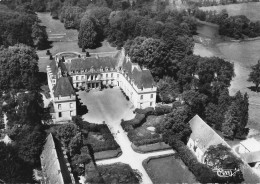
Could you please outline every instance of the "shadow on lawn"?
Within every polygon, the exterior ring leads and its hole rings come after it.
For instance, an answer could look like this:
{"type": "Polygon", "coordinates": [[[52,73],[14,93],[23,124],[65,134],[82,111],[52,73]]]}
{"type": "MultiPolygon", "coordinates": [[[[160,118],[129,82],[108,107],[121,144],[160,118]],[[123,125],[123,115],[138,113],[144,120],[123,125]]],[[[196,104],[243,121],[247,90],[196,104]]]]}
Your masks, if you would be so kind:
{"type": "Polygon", "coordinates": [[[256,86],[251,86],[247,88],[254,92],[259,92],[260,91],[258,87],[258,90],[256,90],[256,86]]]}
{"type": "Polygon", "coordinates": [[[77,108],[76,106],[77,110],[77,114],[80,116],[84,115],[84,114],[88,113],[88,110],[86,105],[83,105],[82,101],[81,103],[79,98],[77,94],[76,104],[77,108]]]}

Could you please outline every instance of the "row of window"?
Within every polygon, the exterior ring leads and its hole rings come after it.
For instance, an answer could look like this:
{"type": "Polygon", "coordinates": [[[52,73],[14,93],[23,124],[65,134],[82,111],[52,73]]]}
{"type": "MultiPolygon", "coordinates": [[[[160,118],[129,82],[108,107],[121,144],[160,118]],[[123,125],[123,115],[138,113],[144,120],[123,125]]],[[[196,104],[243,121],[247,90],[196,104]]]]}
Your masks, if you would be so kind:
{"type": "MultiPolygon", "coordinates": [[[[58,109],[61,110],[62,108],[61,104],[58,104],[58,109]]],[[[71,104],[70,102],[70,108],[73,108],[74,107],[72,102],[71,104]]]]}
{"type": "MultiPolygon", "coordinates": [[[[95,76],[91,76],[91,80],[94,80],[96,77],[95,76]]],[[[76,76],[76,80],[78,81],[79,80],[79,76],[76,76]]],[[[84,76],[81,76],[81,80],[84,80],[84,76]]],[[[113,77],[113,73],[111,73],[111,77],[113,77]]],[[[106,74],[106,78],[108,78],[108,74],[106,74]]],[[[99,74],[101,75],[102,78],[103,76],[103,74],[99,74]]],[[[117,74],[117,77],[119,77],[119,74],[117,74]]]]}
{"type": "MultiPolygon", "coordinates": [[[[100,70],[96,70],[93,68],[90,69],[89,72],[100,71],[100,72],[107,71],[113,71],[114,69],[115,68],[110,68],[110,70],[107,66],[104,71],[102,67],[100,70]]],[[[88,72],[88,70],[86,69],[84,70],[71,70],[71,73],[81,73],[88,72]]]]}
{"type": "MultiPolygon", "coordinates": [[[[151,100],[153,98],[153,94],[151,94],[150,96],[151,100]]],[[[140,99],[143,100],[143,95],[142,96],[141,94],[140,99]]]]}

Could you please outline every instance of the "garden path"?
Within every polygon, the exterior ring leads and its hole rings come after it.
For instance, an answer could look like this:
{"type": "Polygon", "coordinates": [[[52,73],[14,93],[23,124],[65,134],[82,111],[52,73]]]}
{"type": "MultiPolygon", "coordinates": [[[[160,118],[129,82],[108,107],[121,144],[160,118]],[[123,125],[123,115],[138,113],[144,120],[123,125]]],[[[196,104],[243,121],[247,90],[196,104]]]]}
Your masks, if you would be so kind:
{"type": "Polygon", "coordinates": [[[96,90],[92,90],[88,93],[81,91],[77,92],[80,102],[88,107],[88,113],[82,116],[85,121],[97,123],[101,124],[105,121],[119,146],[121,147],[122,153],[121,157],[97,161],[97,165],[103,165],[116,163],[120,162],[130,165],[132,169],[138,170],[141,174],[142,182],[140,183],[147,184],[151,184],[152,182],[150,178],[144,168],[142,162],[149,157],[174,153],[174,150],[167,150],[148,153],[143,154],[135,152],[131,147],[131,143],[126,133],[122,128],[120,124],[122,119],[128,120],[134,118],[135,114],[133,114],[133,106],[130,102],[126,101],[122,93],[118,87],[111,89],[105,89],[101,91],[96,90]]]}
{"type": "Polygon", "coordinates": [[[159,151],[148,153],[143,154],[139,153],[136,152],[132,149],[130,140],[128,138],[126,133],[122,128],[119,121],[119,123],[108,121],[107,120],[107,124],[112,134],[114,135],[115,139],[120,146],[122,151],[122,155],[120,157],[116,158],[98,161],[97,162],[98,165],[112,164],[115,163],[120,162],[128,164],[134,169],[138,170],[141,174],[142,182],[140,183],[147,184],[151,184],[152,182],[150,178],[144,168],[142,164],[143,161],[148,158],[152,156],[156,156],[160,155],[171,154],[175,152],[173,150],[169,150],[159,151]]]}

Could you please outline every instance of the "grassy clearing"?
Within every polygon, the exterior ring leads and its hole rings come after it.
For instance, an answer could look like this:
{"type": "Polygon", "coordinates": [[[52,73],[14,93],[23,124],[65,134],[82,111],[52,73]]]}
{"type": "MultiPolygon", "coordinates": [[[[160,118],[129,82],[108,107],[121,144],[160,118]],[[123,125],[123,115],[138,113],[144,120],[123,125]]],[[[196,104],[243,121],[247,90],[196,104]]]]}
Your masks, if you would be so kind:
{"type": "MultiPolygon", "coordinates": [[[[49,37],[49,41],[52,41],[52,47],[49,49],[53,56],[54,55],[60,52],[73,51],[78,52],[82,54],[82,49],[78,47],[77,41],[78,39],[78,31],[76,30],[70,29],[66,30],[64,27],[63,23],[62,23],[58,20],[54,20],[50,15],[50,13],[39,13],[37,14],[42,23],[42,25],[46,26],[46,29],[49,37]]],[[[50,63],[49,56],[45,55],[47,50],[38,50],[37,53],[39,57],[39,70],[42,72],[46,72],[46,68],[49,63],[50,63]]],[[[101,47],[94,49],[87,49],[85,50],[91,53],[110,52],[114,52],[118,50],[114,47],[110,46],[110,45],[107,41],[103,41],[101,47]]]]}
{"type": "Polygon", "coordinates": [[[238,15],[244,15],[248,17],[251,20],[255,21],[260,20],[260,13],[259,11],[260,7],[260,3],[258,2],[252,2],[248,3],[234,4],[226,5],[222,5],[206,7],[202,7],[199,9],[206,11],[210,11],[210,10],[214,11],[215,10],[218,12],[223,11],[221,10],[226,9],[227,10],[229,15],[233,16],[238,15]]]}
{"type": "Polygon", "coordinates": [[[143,162],[143,165],[148,174],[153,182],[154,183],[197,183],[197,182],[194,176],[188,169],[181,160],[177,158],[176,159],[174,155],[164,155],[166,156],[151,157],[147,159],[143,162]]]}

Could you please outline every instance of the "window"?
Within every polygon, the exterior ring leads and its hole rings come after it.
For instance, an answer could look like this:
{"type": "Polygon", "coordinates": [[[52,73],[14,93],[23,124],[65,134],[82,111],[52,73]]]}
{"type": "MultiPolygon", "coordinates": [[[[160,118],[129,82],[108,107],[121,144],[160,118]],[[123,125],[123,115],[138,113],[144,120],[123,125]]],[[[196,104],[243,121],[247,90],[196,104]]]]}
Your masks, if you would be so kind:
{"type": "Polygon", "coordinates": [[[106,74],[107,79],[108,78],[108,74],[106,74]]]}
{"type": "Polygon", "coordinates": [[[119,77],[119,74],[117,74],[117,77],[119,77]]]}
{"type": "Polygon", "coordinates": [[[73,108],[73,103],[70,103],[70,108],[73,108]]]}
{"type": "Polygon", "coordinates": [[[73,116],[73,111],[70,111],[70,116],[73,116]]]}
{"type": "Polygon", "coordinates": [[[82,76],[81,78],[83,81],[84,77],[84,76],[82,76]]]}
{"type": "Polygon", "coordinates": [[[58,113],[59,117],[62,117],[62,112],[60,112],[58,113]]]}
{"type": "Polygon", "coordinates": [[[111,73],[111,77],[113,77],[113,73],[111,73]]]}
{"type": "Polygon", "coordinates": [[[150,102],[150,106],[152,106],[153,102],[150,102]]]}
{"type": "Polygon", "coordinates": [[[78,80],[78,76],[76,76],[76,80],[78,80]]]}
{"type": "Polygon", "coordinates": [[[141,95],[140,99],[142,100],[143,99],[143,95],[141,95]]]}
{"type": "Polygon", "coordinates": [[[61,104],[58,104],[58,109],[61,109],[61,104]]]}
{"type": "Polygon", "coordinates": [[[151,100],[153,98],[153,94],[151,94],[151,100]]]}

